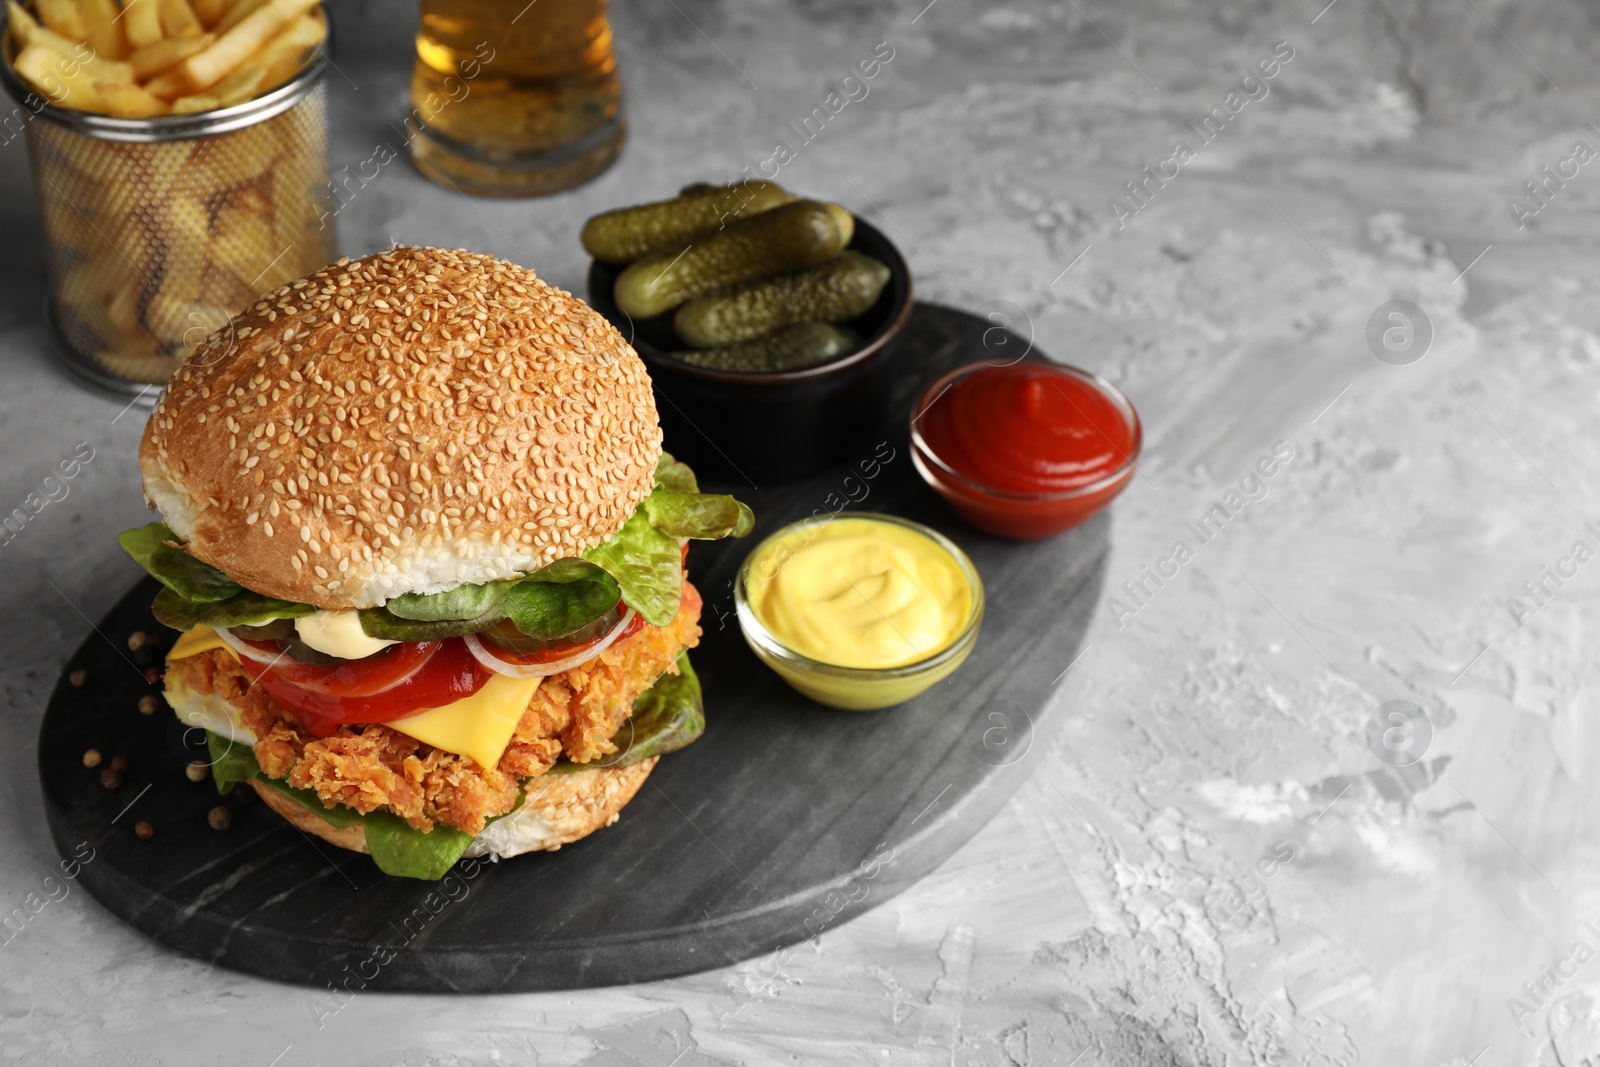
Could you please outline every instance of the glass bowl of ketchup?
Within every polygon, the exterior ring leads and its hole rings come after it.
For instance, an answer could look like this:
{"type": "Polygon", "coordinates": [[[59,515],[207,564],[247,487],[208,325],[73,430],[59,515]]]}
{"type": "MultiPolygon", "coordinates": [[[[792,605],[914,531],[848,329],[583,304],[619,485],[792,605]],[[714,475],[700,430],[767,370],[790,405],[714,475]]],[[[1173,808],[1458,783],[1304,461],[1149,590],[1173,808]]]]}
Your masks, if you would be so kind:
{"type": "Polygon", "coordinates": [[[931,383],[914,408],[911,423],[912,459],[920,474],[962,518],[981,530],[1012,540],[1047,538],[1081,523],[1115,499],[1132,477],[1142,444],[1142,427],[1132,404],[1114,385],[1083,369],[1036,359],[1009,364],[978,362],[962,366],[931,383]]]}

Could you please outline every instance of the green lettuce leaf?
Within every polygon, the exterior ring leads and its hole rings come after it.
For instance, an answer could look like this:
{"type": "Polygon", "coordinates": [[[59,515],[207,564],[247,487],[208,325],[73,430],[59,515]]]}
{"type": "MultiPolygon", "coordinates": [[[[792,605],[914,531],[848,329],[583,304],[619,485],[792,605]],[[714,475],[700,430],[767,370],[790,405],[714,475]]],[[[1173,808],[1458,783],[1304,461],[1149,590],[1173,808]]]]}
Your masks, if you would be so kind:
{"type": "Polygon", "coordinates": [[[562,584],[566,584],[592,578],[603,572],[594,564],[577,557],[566,557],[555,561],[527,576],[526,580],[562,584]]]}
{"type": "Polygon", "coordinates": [[[673,537],[714,540],[729,537],[742,537],[750,532],[754,525],[753,513],[748,507],[731,496],[676,491],[657,487],[642,505],[653,527],[673,537]]]}
{"type": "Polygon", "coordinates": [[[503,604],[497,606],[486,615],[473,619],[426,622],[400,618],[392,614],[384,608],[364,609],[359,612],[359,619],[362,630],[368,636],[382,640],[405,641],[435,641],[479,632],[495,624],[505,617],[503,604]]]}
{"type": "Polygon", "coordinates": [[[162,624],[176,630],[187,631],[199,626],[226,627],[260,625],[275,619],[305,617],[317,610],[309,605],[279,600],[248,591],[243,591],[226,600],[210,602],[197,601],[181,596],[168,587],[157,592],[152,605],[153,613],[162,624]]]}
{"type": "Polygon", "coordinates": [[[355,809],[342,805],[326,806],[314,790],[290,787],[285,781],[268,777],[263,773],[258,773],[256,780],[297,802],[336,828],[343,828],[361,823],[372,816],[365,816],[355,809]]]}
{"type": "Polygon", "coordinates": [[[696,476],[688,465],[676,460],[671,454],[663,452],[659,460],[655,476],[655,485],[683,493],[699,493],[696,476]]]}
{"type": "MultiPolygon", "coordinates": [[[[592,564],[582,563],[582,571],[570,567],[561,572],[571,577],[566,581],[525,581],[514,585],[506,595],[504,603],[505,612],[520,633],[532,638],[552,640],[573,632],[610,612],[617,604],[621,595],[618,583],[606,570],[592,564]]],[[[538,573],[552,571],[548,567],[538,573]]]]}
{"type": "Polygon", "coordinates": [[[612,739],[619,752],[590,764],[577,764],[562,758],[546,773],[573,773],[605,767],[623,767],[681,749],[696,740],[704,730],[705,722],[702,692],[698,678],[691,665],[687,653],[680,653],[677,659],[679,674],[664,673],[651,688],[636,699],[630,716],[612,739]]]}
{"type": "Polygon", "coordinates": [[[625,766],[681,749],[696,740],[704,731],[705,721],[702,691],[686,652],[677,657],[678,674],[664,673],[651,688],[636,699],[630,716],[612,739],[619,751],[618,755],[607,760],[607,766],[625,766]]]}
{"type": "Polygon", "coordinates": [[[452,827],[437,825],[429,832],[420,832],[400,817],[387,812],[376,811],[360,817],[364,825],[366,844],[375,863],[385,874],[428,880],[442,879],[461,857],[476,836],[452,827]]]}
{"type": "Polygon", "coordinates": [[[650,625],[663,626],[669,624],[678,611],[683,584],[682,555],[677,539],[654,528],[642,507],[627,520],[619,532],[608,541],[584,551],[583,558],[597,564],[613,577],[620,588],[622,600],[640,614],[650,625]]]}
{"type": "Polygon", "coordinates": [[[444,592],[428,595],[408,594],[388,600],[383,606],[389,613],[401,619],[424,622],[432,622],[477,619],[490,615],[497,609],[514,582],[495,582],[484,584],[465,584],[444,592]]]}
{"type": "Polygon", "coordinates": [[[219,794],[227,795],[238,784],[260,774],[259,764],[253,754],[253,747],[207,730],[207,741],[211,762],[211,771],[219,794]]]}
{"type": "Polygon", "coordinates": [[[242,587],[230,579],[221,571],[193,557],[175,546],[181,542],[169,528],[159,523],[152,523],[143,527],[126,531],[119,535],[119,542],[124,551],[174,593],[191,601],[208,602],[224,601],[243,592],[242,587]]]}

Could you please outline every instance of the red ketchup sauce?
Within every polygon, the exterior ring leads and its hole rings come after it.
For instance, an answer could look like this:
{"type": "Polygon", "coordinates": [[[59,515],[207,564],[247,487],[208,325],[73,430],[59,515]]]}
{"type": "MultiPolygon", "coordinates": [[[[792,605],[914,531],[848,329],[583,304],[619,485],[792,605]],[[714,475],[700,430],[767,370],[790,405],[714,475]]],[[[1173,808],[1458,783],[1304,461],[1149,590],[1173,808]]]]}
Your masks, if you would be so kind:
{"type": "Polygon", "coordinates": [[[959,514],[981,529],[1010,539],[1047,537],[1086,520],[1120,492],[1132,474],[1141,439],[1139,422],[1130,405],[1106,383],[1075,369],[1034,362],[1004,366],[977,364],[959,369],[929,387],[913,419],[915,461],[922,474],[959,514]]]}
{"type": "Polygon", "coordinates": [[[260,663],[247,658],[240,661],[244,668],[274,701],[292,713],[315,737],[328,737],[342,725],[387,722],[424,709],[444,706],[474,694],[493,674],[478,663],[458,637],[442,642],[411,642],[393,646],[370,658],[334,666],[299,664],[285,660],[272,644],[246,642],[274,659],[260,663]],[[393,660],[412,659],[401,671],[393,660]]]}

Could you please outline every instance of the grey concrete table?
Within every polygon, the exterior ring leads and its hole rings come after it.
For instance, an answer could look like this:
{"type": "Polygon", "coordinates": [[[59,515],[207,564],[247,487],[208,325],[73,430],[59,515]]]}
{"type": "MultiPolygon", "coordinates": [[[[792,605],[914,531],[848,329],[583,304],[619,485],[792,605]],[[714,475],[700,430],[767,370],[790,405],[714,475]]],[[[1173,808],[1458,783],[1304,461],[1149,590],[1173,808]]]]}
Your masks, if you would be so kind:
{"type": "MultiPolygon", "coordinates": [[[[559,995],[481,997],[358,995],[345,1002],[212,969],[148,943],[67,885],[0,944],[0,1061],[23,1064],[917,1064],[1583,1064],[1600,1055],[1600,801],[1590,788],[1600,748],[1589,669],[1595,650],[1600,458],[1600,290],[1594,281],[1600,104],[1589,43],[1597,18],[1577,1],[1069,3],[632,0],[615,13],[634,133],[621,166],[581,192],[533,204],[470,201],[425,183],[403,160],[384,167],[339,212],[341,246],[355,255],[398,241],[487,249],[581,290],[577,224],[590,212],[783,158],[780,180],[863,212],[903,243],[924,299],[1006,312],[1054,353],[1112,377],[1140,404],[1148,435],[1142,475],[1117,506],[1108,598],[1086,650],[1059,683],[1072,720],[1059,747],[985,832],[912,892],[782,958],[661,984],[559,995]],[[893,59],[808,141],[796,129],[881,41],[893,59]]],[[[0,913],[43,893],[52,865],[33,769],[34,725],[60,662],[137,575],[111,538],[143,517],[133,456],[141,413],[75,387],[50,366],[41,320],[40,237],[21,140],[1,144],[0,510],[19,504],[78,447],[94,456],[19,536],[0,547],[4,710],[0,725],[0,913]]],[[[333,79],[337,167],[400,144],[408,9],[340,9],[344,43],[333,79]]]]}

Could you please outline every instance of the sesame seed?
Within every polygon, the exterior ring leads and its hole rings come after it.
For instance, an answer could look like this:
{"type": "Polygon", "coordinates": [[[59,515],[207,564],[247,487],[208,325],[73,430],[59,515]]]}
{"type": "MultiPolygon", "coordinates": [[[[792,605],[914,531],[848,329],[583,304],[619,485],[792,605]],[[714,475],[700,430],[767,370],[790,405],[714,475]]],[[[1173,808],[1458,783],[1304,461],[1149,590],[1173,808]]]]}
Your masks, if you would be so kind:
{"type": "Polygon", "coordinates": [[[256,591],[331,607],[369,606],[414,585],[409,573],[419,552],[452,558],[460,581],[506,578],[604,540],[617,530],[650,490],[661,440],[647,373],[627,342],[599,315],[521,267],[472,253],[403,248],[330,267],[282,288],[236,319],[233,345],[186,364],[179,375],[187,390],[170,390],[158,405],[144,460],[159,457],[192,500],[206,500],[220,512],[236,506],[245,523],[196,523],[198,530],[180,531],[223,567],[248,559],[256,591]],[[273,540],[273,520],[286,509],[297,518],[299,550],[273,540]]]}

